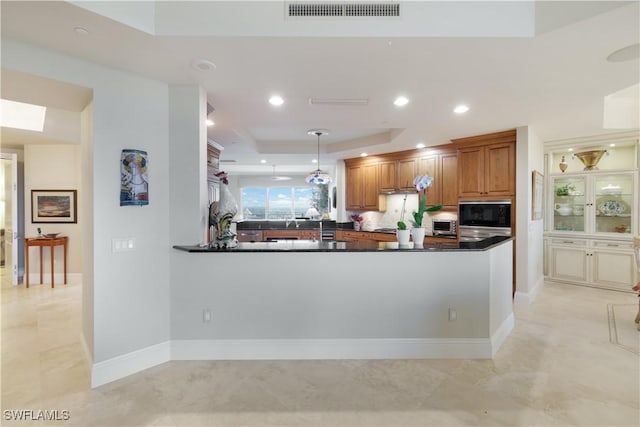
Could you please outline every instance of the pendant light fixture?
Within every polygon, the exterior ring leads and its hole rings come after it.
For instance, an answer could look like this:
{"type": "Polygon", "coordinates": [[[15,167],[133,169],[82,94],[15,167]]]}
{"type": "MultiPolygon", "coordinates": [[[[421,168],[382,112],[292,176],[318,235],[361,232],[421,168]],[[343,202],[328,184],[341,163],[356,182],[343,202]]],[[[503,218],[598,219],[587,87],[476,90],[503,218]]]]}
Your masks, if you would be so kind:
{"type": "Polygon", "coordinates": [[[289,180],[292,178],[288,176],[286,176],[276,175],[276,164],[272,165],[273,169],[273,173],[271,179],[274,181],[280,181],[289,180]]]}
{"type": "Polygon", "coordinates": [[[305,179],[306,182],[310,184],[329,184],[331,181],[331,176],[325,172],[320,169],[320,136],[329,134],[328,130],[322,129],[313,129],[308,131],[308,135],[313,135],[317,136],[317,162],[318,168],[310,173],[305,179]]]}

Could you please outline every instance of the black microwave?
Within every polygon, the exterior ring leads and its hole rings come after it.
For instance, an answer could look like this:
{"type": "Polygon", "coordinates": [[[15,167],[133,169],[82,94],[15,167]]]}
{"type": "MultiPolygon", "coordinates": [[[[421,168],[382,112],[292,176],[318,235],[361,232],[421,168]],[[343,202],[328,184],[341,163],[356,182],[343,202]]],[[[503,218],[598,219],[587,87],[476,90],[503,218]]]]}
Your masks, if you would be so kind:
{"type": "Polygon", "coordinates": [[[458,225],[461,227],[481,227],[504,228],[511,228],[511,211],[512,205],[510,200],[460,200],[459,205],[458,225]]]}

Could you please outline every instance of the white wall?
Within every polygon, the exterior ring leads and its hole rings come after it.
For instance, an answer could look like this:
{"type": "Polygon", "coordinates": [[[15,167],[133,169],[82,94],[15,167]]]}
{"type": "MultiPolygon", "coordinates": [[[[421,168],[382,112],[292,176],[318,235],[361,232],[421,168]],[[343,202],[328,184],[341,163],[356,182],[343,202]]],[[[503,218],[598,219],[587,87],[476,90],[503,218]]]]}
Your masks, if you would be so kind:
{"type": "Polygon", "coordinates": [[[169,336],[169,220],[169,147],[168,135],[169,99],[167,84],[70,57],[30,45],[2,38],[2,67],[79,85],[93,89],[93,142],[91,162],[93,170],[93,247],[94,334],[93,341],[94,361],[98,362],[166,341],[169,336]],[[147,151],[149,156],[150,205],[142,207],[119,207],[120,157],[122,148],[134,148],[147,151]],[[136,250],[124,253],[111,253],[112,239],[117,237],[135,237],[136,250]]]}
{"type": "Polygon", "coordinates": [[[529,303],[534,300],[536,294],[543,282],[543,237],[544,225],[542,219],[533,221],[531,213],[532,209],[532,171],[544,172],[544,148],[543,143],[532,128],[527,126],[517,128],[516,192],[517,197],[516,216],[516,292],[515,299],[517,303],[529,303]]]}
{"type": "MultiPolygon", "coordinates": [[[[69,237],[68,247],[67,264],[68,273],[74,274],[82,273],[82,213],[80,209],[76,212],[78,223],[32,223],[32,209],[31,190],[77,190],[77,202],[80,207],[82,202],[83,192],[80,174],[81,150],[79,144],[33,145],[26,144],[24,148],[25,162],[25,237],[33,237],[37,235],[37,228],[41,228],[42,233],[60,233],[69,237]]],[[[38,259],[38,248],[33,246],[30,250],[30,276],[34,275],[40,271],[38,259]]],[[[55,272],[60,274],[63,270],[63,247],[55,247],[54,266],[55,272]]],[[[43,269],[45,273],[49,273],[50,259],[50,251],[45,250],[43,260],[43,269]]]]}
{"type": "Polygon", "coordinates": [[[207,155],[206,126],[204,119],[206,115],[206,94],[201,87],[194,85],[176,86],[170,86],[169,134],[170,142],[171,171],[170,192],[171,196],[170,211],[171,222],[169,231],[172,244],[178,244],[203,242],[207,223],[207,212],[208,199],[206,183],[206,159],[207,155]]]}
{"type": "Polygon", "coordinates": [[[82,203],[79,204],[79,216],[83,219],[80,223],[83,238],[82,245],[83,256],[82,261],[82,326],[85,350],[91,364],[94,359],[94,240],[93,236],[94,222],[94,214],[93,207],[94,203],[93,154],[93,103],[91,102],[81,114],[80,124],[81,130],[81,159],[80,174],[83,187],[82,203]]]}

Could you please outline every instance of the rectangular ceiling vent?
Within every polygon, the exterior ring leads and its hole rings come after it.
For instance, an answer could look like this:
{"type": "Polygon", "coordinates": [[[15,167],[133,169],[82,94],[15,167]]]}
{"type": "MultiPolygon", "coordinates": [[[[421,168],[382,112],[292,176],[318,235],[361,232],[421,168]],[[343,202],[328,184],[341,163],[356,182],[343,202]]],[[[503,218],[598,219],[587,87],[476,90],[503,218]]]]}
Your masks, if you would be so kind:
{"type": "Polygon", "coordinates": [[[367,3],[359,2],[320,2],[316,3],[304,2],[292,2],[288,4],[288,16],[291,17],[392,17],[400,17],[400,3],[384,2],[367,3]]]}

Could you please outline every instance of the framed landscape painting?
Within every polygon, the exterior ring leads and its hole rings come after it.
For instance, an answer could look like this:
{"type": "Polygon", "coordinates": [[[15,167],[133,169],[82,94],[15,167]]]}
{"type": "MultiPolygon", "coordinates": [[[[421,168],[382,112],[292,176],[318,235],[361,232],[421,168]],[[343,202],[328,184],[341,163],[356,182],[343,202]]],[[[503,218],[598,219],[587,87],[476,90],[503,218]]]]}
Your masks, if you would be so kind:
{"type": "Polygon", "coordinates": [[[31,190],[31,203],[32,223],[77,223],[77,190],[31,190]]]}

